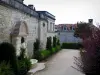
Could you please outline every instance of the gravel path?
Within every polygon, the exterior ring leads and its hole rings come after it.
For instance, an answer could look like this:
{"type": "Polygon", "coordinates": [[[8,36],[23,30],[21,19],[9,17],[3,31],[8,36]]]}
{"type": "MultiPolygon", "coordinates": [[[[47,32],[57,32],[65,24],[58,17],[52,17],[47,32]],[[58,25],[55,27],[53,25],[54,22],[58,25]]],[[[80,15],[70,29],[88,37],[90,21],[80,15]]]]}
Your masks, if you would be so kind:
{"type": "Polygon", "coordinates": [[[79,51],[77,50],[68,49],[64,49],[62,50],[48,59],[46,63],[45,61],[46,65],[46,68],[43,70],[35,73],[34,75],[83,75],[83,74],[76,70],[71,67],[72,66],[76,66],[72,63],[74,62],[74,57],[72,56],[79,56],[79,51]]]}

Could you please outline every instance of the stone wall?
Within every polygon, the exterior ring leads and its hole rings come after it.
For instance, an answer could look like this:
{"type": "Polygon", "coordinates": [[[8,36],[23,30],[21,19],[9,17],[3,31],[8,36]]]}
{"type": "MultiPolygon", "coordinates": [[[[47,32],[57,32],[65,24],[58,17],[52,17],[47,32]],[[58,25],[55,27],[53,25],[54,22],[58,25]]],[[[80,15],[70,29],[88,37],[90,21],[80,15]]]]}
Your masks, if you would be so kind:
{"type": "MultiPolygon", "coordinates": [[[[33,51],[32,53],[33,45],[30,46],[30,42],[31,44],[36,40],[34,39],[38,38],[38,19],[31,16],[16,9],[14,9],[8,6],[4,6],[0,5],[0,28],[5,29],[1,32],[0,31],[0,35],[2,35],[2,32],[5,34],[6,34],[6,35],[0,36],[0,40],[3,41],[10,41],[10,34],[12,30],[15,26],[18,21],[25,21],[28,27],[28,31],[29,33],[26,40],[27,40],[27,45],[29,46],[28,49],[28,53],[31,53],[32,56],[33,51]]],[[[20,44],[20,42],[17,42],[17,44],[20,44]]],[[[19,38],[18,40],[20,40],[19,38]]]]}
{"type": "Polygon", "coordinates": [[[70,43],[75,43],[83,41],[79,38],[74,37],[74,32],[72,30],[71,32],[69,31],[67,32],[62,32],[58,33],[58,37],[59,37],[61,43],[67,42],[70,43]]]}
{"type": "Polygon", "coordinates": [[[47,22],[45,20],[41,20],[40,22],[39,20],[39,27],[40,25],[39,29],[40,35],[39,34],[40,42],[40,47],[41,49],[45,49],[46,48],[46,44],[47,38],[46,39],[47,33],[47,22]]]}

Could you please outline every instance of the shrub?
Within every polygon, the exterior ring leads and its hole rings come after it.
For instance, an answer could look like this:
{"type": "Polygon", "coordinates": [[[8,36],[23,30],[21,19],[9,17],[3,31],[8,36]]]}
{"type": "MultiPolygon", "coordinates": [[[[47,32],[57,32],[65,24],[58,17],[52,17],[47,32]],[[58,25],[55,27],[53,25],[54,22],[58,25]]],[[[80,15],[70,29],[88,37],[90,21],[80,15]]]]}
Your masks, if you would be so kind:
{"type": "Polygon", "coordinates": [[[54,47],[53,49],[52,47],[52,53],[58,52],[56,51],[58,50],[54,47]]]}
{"type": "Polygon", "coordinates": [[[11,68],[10,64],[7,63],[3,61],[0,63],[0,75],[15,75],[12,69],[11,68]]]}
{"type": "Polygon", "coordinates": [[[51,37],[47,37],[47,41],[46,48],[47,50],[51,50],[52,48],[52,38],[51,37]]]}
{"type": "Polygon", "coordinates": [[[27,66],[25,65],[25,61],[23,60],[18,60],[18,70],[19,70],[18,74],[21,75],[26,75],[27,71],[27,66]]]}
{"type": "Polygon", "coordinates": [[[28,69],[29,71],[31,67],[31,63],[29,58],[25,57],[25,49],[21,48],[21,52],[19,57],[18,58],[18,72],[19,70],[18,75],[26,75],[28,71],[28,69]]]}
{"type": "Polygon", "coordinates": [[[38,55],[36,59],[39,61],[41,61],[49,57],[51,54],[50,50],[40,50],[42,51],[38,51],[37,54],[38,55]]]}
{"type": "Polygon", "coordinates": [[[34,41],[34,51],[35,51],[39,50],[40,42],[37,38],[35,43],[34,41]]]}
{"type": "Polygon", "coordinates": [[[42,50],[40,51],[42,59],[45,59],[50,56],[50,51],[48,50],[42,50]]]}
{"type": "Polygon", "coordinates": [[[9,62],[11,66],[11,69],[12,67],[15,73],[16,75],[18,70],[17,66],[17,62],[16,51],[13,45],[9,43],[5,42],[3,43],[1,43],[0,46],[0,64],[3,60],[4,61],[8,63],[9,62]]]}
{"type": "Polygon", "coordinates": [[[23,48],[21,48],[20,56],[18,56],[19,61],[20,60],[25,58],[25,49],[23,48]]]}
{"type": "Polygon", "coordinates": [[[53,47],[56,47],[57,43],[57,39],[55,35],[53,38],[53,47]]]}
{"type": "Polygon", "coordinates": [[[61,50],[61,46],[59,45],[57,45],[56,48],[57,51],[61,50]]]}
{"type": "Polygon", "coordinates": [[[37,58],[38,57],[38,53],[37,52],[39,51],[40,43],[40,42],[37,38],[35,43],[34,41],[34,47],[33,52],[34,58],[37,58]]]}
{"type": "Polygon", "coordinates": [[[41,58],[41,54],[40,51],[35,51],[34,55],[34,59],[36,59],[40,61],[42,57],[41,58]]]}
{"type": "Polygon", "coordinates": [[[62,43],[62,48],[65,49],[78,49],[82,47],[82,44],[80,43],[62,43]]]}
{"type": "MultiPolygon", "coordinates": [[[[84,23],[84,28],[82,27],[82,23],[79,23],[77,29],[78,37],[79,37],[83,40],[83,44],[85,51],[86,52],[79,52],[81,53],[80,56],[81,54],[81,59],[79,61],[79,62],[75,62],[77,63],[76,64],[82,72],[86,74],[87,75],[100,75],[100,29],[96,27],[93,25],[86,23],[84,23]],[[80,61],[82,64],[83,65],[79,65],[79,64],[80,61]]],[[[76,57],[76,61],[78,60],[76,57]]]]}
{"type": "Polygon", "coordinates": [[[18,75],[26,75],[29,70],[30,70],[31,66],[31,64],[30,59],[26,58],[19,60],[18,61],[18,67],[19,71],[18,75]]]}
{"type": "Polygon", "coordinates": [[[60,45],[60,40],[58,38],[57,42],[57,45],[60,45]]]}

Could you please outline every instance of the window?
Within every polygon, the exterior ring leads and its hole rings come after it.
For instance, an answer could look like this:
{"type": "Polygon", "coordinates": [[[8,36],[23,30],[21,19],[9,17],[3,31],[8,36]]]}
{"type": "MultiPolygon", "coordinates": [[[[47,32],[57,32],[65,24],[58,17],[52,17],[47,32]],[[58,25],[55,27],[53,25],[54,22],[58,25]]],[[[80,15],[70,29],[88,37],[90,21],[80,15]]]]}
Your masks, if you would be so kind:
{"type": "Polygon", "coordinates": [[[45,27],[45,23],[43,23],[43,27],[45,27]]]}
{"type": "Polygon", "coordinates": [[[50,22],[50,31],[52,31],[52,22],[50,22]]]}
{"type": "Polygon", "coordinates": [[[64,26],[64,31],[67,30],[66,26],[64,26]]]}
{"type": "Polygon", "coordinates": [[[24,43],[25,41],[24,37],[21,37],[21,43],[24,43]]]}

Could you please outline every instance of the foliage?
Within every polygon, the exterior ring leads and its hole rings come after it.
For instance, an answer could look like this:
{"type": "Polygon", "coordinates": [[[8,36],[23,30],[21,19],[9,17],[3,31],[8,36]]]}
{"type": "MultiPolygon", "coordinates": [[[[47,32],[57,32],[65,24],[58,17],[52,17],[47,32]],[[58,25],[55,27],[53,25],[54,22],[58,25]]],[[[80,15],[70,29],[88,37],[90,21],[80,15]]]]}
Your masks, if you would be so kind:
{"type": "Polygon", "coordinates": [[[38,53],[40,45],[40,42],[37,38],[35,43],[34,41],[34,48],[33,52],[34,58],[38,58],[37,55],[38,57],[38,53]]]}
{"type": "Polygon", "coordinates": [[[82,48],[82,44],[80,43],[62,43],[62,48],[65,49],[78,49],[82,48]]]}
{"type": "Polygon", "coordinates": [[[19,61],[20,60],[25,58],[25,49],[23,48],[21,48],[20,56],[18,56],[19,61]]]}
{"type": "MultiPolygon", "coordinates": [[[[78,61],[82,63],[82,65],[78,65],[78,62],[77,62],[76,63],[81,71],[86,74],[93,75],[100,75],[100,29],[94,26],[95,25],[89,25],[88,23],[88,26],[87,25],[85,26],[84,24],[85,28],[85,30],[84,28],[80,29],[80,31],[77,31],[81,33],[78,33],[80,38],[83,40],[83,45],[85,52],[79,52],[81,53],[80,56],[81,54],[81,59],[79,60],[78,61]],[[88,30],[90,32],[85,32],[88,30]],[[81,31],[82,29],[84,31],[81,31]],[[86,27],[87,27],[88,27],[87,29],[86,27]]],[[[81,23],[79,23],[80,26],[78,26],[78,29],[81,27],[81,23]]],[[[76,60],[77,61],[77,58],[76,60]]]]}
{"type": "Polygon", "coordinates": [[[31,67],[31,63],[29,58],[25,57],[25,49],[23,48],[21,48],[21,52],[19,57],[18,58],[18,75],[26,75],[28,71],[31,67]]]}
{"type": "Polygon", "coordinates": [[[11,66],[11,69],[12,67],[14,71],[17,75],[17,69],[18,71],[17,66],[17,62],[16,51],[13,45],[9,43],[5,42],[4,42],[0,44],[0,64],[3,60],[4,61],[8,63],[9,62],[11,66]]]}
{"type": "Polygon", "coordinates": [[[58,50],[54,47],[53,49],[52,47],[52,53],[58,52],[56,51],[58,50]]]}
{"type": "Polygon", "coordinates": [[[19,60],[18,61],[18,71],[19,69],[18,75],[26,75],[30,68],[31,68],[31,64],[30,59],[26,58],[23,59],[19,60]]]}
{"type": "Polygon", "coordinates": [[[92,34],[91,33],[90,24],[89,23],[81,22],[79,23],[77,23],[77,27],[75,29],[74,35],[75,37],[79,37],[82,38],[90,36],[88,34],[92,34]],[[87,34],[86,36],[86,34],[84,33],[88,33],[87,34]],[[84,37],[84,34],[85,34],[85,35],[84,37]]]}
{"type": "Polygon", "coordinates": [[[19,70],[18,74],[21,75],[26,75],[27,71],[26,64],[25,66],[25,61],[23,60],[18,60],[18,70],[19,70]]]}
{"type": "Polygon", "coordinates": [[[35,51],[34,54],[34,59],[36,59],[40,61],[41,59],[41,55],[40,51],[35,51]]]}
{"type": "Polygon", "coordinates": [[[0,75],[15,75],[12,69],[11,68],[10,64],[7,63],[3,61],[0,63],[0,75]]]}
{"type": "Polygon", "coordinates": [[[53,47],[56,47],[57,43],[57,39],[55,35],[53,38],[53,47]]]}
{"type": "Polygon", "coordinates": [[[57,45],[60,45],[60,41],[61,40],[57,39],[57,45]]]}
{"type": "Polygon", "coordinates": [[[40,42],[37,38],[35,43],[34,41],[34,51],[35,51],[39,50],[40,42]]]}
{"type": "Polygon", "coordinates": [[[44,59],[50,56],[50,50],[42,50],[40,51],[42,59],[44,59]]]}
{"type": "Polygon", "coordinates": [[[61,50],[61,46],[59,45],[57,45],[56,48],[57,51],[61,50]]]}
{"type": "Polygon", "coordinates": [[[46,48],[47,50],[51,50],[52,48],[52,38],[51,37],[47,37],[47,41],[46,48]]]}

